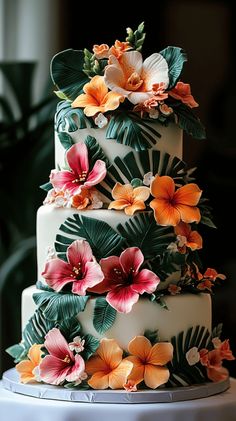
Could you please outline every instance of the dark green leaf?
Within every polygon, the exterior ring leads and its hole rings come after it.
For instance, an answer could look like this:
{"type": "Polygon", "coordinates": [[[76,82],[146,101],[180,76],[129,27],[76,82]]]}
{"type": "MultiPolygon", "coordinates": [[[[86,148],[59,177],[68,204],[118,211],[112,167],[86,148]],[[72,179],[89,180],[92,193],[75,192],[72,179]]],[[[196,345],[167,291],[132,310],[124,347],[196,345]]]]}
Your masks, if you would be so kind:
{"type": "Polygon", "coordinates": [[[56,323],[56,327],[59,328],[59,329],[68,342],[73,342],[74,338],[77,336],[82,336],[81,327],[77,317],[75,315],[75,317],[64,319],[56,323]]]}
{"type": "Polygon", "coordinates": [[[53,188],[52,184],[49,182],[48,182],[44,184],[39,186],[40,188],[41,189],[48,192],[49,191],[53,188]]]}
{"type": "Polygon", "coordinates": [[[81,355],[85,359],[83,360],[88,360],[92,354],[93,355],[95,353],[99,345],[100,341],[92,335],[90,334],[88,334],[83,337],[84,341],[85,339],[84,350],[81,355]]]}
{"type": "Polygon", "coordinates": [[[211,337],[213,338],[217,338],[215,337],[221,338],[223,325],[221,322],[220,324],[219,324],[212,330],[212,334],[211,337]]]}
{"type": "Polygon", "coordinates": [[[106,134],[106,139],[113,139],[120,143],[131,147],[137,151],[145,150],[150,148],[156,144],[157,138],[161,136],[156,130],[145,123],[137,114],[125,112],[118,112],[113,114],[109,122],[106,134]]]}
{"type": "Polygon", "coordinates": [[[111,328],[114,323],[116,316],[116,310],[112,307],[109,304],[106,300],[105,297],[98,297],[96,300],[95,309],[94,307],[93,325],[97,332],[101,334],[105,333],[105,332],[111,328]]]}
{"type": "Polygon", "coordinates": [[[197,139],[205,139],[206,137],[205,129],[200,120],[194,113],[191,108],[184,104],[181,104],[174,108],[174,112],[176,113],[178,119],[178,123],[179,127],[186,131],[186,133],[197,139]]]}
{"type": "Polygon", "coordinates": [[[89,384],[85,381],[82,381],[80,384],[76,384],[76,382],[72,382],[64,384],[63,387],[67,389],[85,390],[89,390],[90,388],[89,384]]]}
{"type": "Polygon", "coordinates": [[[141,51],[145,38],[146,34],[144,32],[144,22],[143,22],[138,26],[137,30],[133,31],[130,27],[126,29],[127,33],[126,41],[129,42],[130,46],[134,49],[138,51],[141,51]]]}
{"type": "Polygon", "coordinates": [[[57,133],[60,141],[65,150],[67,150],[71,148],[74,144],[73,138],[66,132],[59,132],[57,133]]]}
{"type": "Polygon", "coordinates": [[[90,136],[87,136],[84,143],[85,143],[88,149],[88,153],[89,157],[90,168],[92,168],[97,160],[101,160],[105,162],[107,167],[110,165],[109,161],[100,145],[99,144],[94,137],[90,136]]]}
{"type": "Polygon", "coordinates": [[[126,239],[126,243],[128,247],[137,247],[141,249],[145,259],[146,260],[152,259],[158,255],[162,255],[171,241],[173,241],[175,237],[173,233],[173,228],[167,227],[159,226],[154,219],[153,212],[146,212],[137,214],[123,225],[119,224],[117,228],[120,234],[126,239]]]}
{"type": "Polygon", "coordinates": [[[84,61],[84,52],[79,50],[68,49],[58,53],[53,58],[51,64],[51,75],[53,83],[70,99],[73,100],[83,91],[83,86],[90,80],[83,71],[84,61]]]}
{"type": "Polygon", "coordinates": [[[76,214],[74,214],[72,218],[67,218],[64,223],[60,227],[60,231],[63,231],[66,235],[62,236],[62,235],[56,237],[55,249],[58,253],[58,256],[65,258],[65,254],[69,243],[72,243],[75,239],[82,238],[88,241],[97,260],[113,255],[119,255],[122,250],[124,239],[112,228],[106,222],[76,214]]]}
{"type": "Polygon", "coordinates": [[[57,106],[57,110],[55,116],[55,128],[57,132],[62,132],[67,130],[70,132],[74,132],[79,129],[83,129],[87,127],[94,127],[94,123],[92,119],[85,116],[83,109],[79,108],[71,108],[71,101],[60,101],[57,106]]]}
{"type": "Polygon", "coordinates": [[[183,254],[176,252],[171,252],[167,250],[160,256],[149,262],[149,266],[152,271],[156,273],[160,277],[161,281],[165,281],[167,277],[174,273],[174,272],[182,270],[181,269],[181,268],[185,263],[186,256],[183,254]]]}
{"type": "Polygon", "coordinates": [[[211,228],[215,228],[215,229],[217,228],[215,224],[214,223],[211,218],[203,215],[201,218],[200,222],[205,225],[206,225],[211,228]]]}
{"type": "Polygon", "coordinates": [[[168,89],[172,89],[176,84],[181,74],[184,62],[188,61],[187,60],[187,56],[184,50],[178,47],[169,46],[160,52],[160,54],[164,57],[167,62],[168,65],[169,83],[168,89]]]}
{"type": "Polygon", "coordinates": [[[159,342],[159,337],[158,330],[150,331],[152,330],[145,330],[144,335],[151,343],[153,345],[158,342],[159,342]]]}
{"type": "Polygon", "coordinates": [[[53,321],[58,321],[68,319],[83,311],[90,296],[80,296],[75,294],[51,292],[46,291],[33,294],[33,298],[36,304],[41,308],[44,315],[46,319],[53,321]]]}

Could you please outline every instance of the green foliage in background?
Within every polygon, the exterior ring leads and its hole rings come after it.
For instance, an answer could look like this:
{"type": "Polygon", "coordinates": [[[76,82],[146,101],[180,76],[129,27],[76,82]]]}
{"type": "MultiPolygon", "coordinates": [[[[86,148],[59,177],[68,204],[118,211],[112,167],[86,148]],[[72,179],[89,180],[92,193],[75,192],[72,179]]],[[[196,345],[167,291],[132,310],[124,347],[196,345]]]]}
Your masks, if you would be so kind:
{"type": "Polygon", "coordinates": [[[36,277],[36,261],[35,232],[36,212],[42,201],[44,194],[38,187],[48,176],[50,170],[53,166],[53,116],[56,105],[56,100],[53,95],[53,87],[48,85],[46,89],[47,95],[42,94],[40,99],[33,104],[34,77],[36,66],[34,62],[20,63],[0,63],[0,73],[4,83],[4,95],[0,96],[0,195],[1,199],[0,214],[0,316],[1,358],[3,365],[0,369],[6,369],[9,364],[4,349],[11,344],[17,342],[20,336],[20,307],[21,291],[31,284],[35,283],[36,277]]]}

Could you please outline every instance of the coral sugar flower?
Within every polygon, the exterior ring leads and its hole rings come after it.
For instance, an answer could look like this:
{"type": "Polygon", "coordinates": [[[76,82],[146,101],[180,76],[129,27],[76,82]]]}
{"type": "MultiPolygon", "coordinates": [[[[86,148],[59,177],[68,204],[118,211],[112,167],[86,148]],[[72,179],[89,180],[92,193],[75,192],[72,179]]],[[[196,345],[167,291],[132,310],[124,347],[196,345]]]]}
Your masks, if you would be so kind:
{"type": "Polygon", "coordinates": [[[149,198],[150,194],[150,188],[142,186],[134,188],[129,184],[122,185],[117,182],[112,191],[112,195],[115,200],[110,203],[108,209],[124,210],[127,215],[133,215],[135,211],[140,210],[144,210],[146,207],[144,202],[149,198]]]}
{"type": "Polygon", "coordinates": [[[120,256],[111,256],[100,260],[100,264],[105,277],[103,282],[91,289],[94,293],[101,293],[108,292],[106,299],[109,304],[119,312],[123,313],[127,313],[131,311],[132,307],[139,299],[139,294],[148,293],[153,293],[160,281],[157,275],[148,269],[142,269],[140,272],[140,267],[144,261],[144,257],[140,249],[136,247],[131,247],[122,252],[120,256]]]}
{"type": "Polygon", "coordinates": [[[39,365],[42,360],[42,356],[43,352],[41,350],[43,344],[35,344],[30,347],[27,357],[28,355],[29,360],[23,360],[16,365],[16,369],[20,375],[20,379],[22,383],[26,383],[34,381],[37,381],[37,375],[36,371],[39,366],[39,365]]]}
{"type": "Polygon", "coordinates": [[[185,238],[185,246],[191,249],[192,250],[197,250],[202,248],[202,238],[200,234],[196,231],[192,231],[190,225],[183,222],[181,222],[174,228],[175,234],[178,236],[176,237],[180,236],[185,238]]]}
{"type": "Polygon", "coordinates": [[[43,359],[39,367],[40,375],[41,379],[46,383],[54,385],[59,385],[65,381],[72,382],[78,381],[84,375],[85,365],[83,358],[77,354],[74,356],[73,352],[70,350],[69,345],[61,333],[59,329],[53,328],[47,333],[45,342],[44,344],[50,355],[46,355],[43,359]]]}
{"type": "Polygon", "coordinates": [[[207,373],[208,378],[214,382],[216,382],[224,380],[228,377],[228,370],[223,367],[222,366],[222,357],[219,349],[216,349],[209,351],[206,349],[201,349],[200,352],[200,361],[202,365],[206,367],[207,373]]]}
{"type": "Polygon", "coordinates": [[[182,82],[178,82],[174,88],[168,92],[170,96],[171,96],[176,99],[179,100],[191,108],[193,108],[198,107],[198,103],[196,102],[191,94],[191,90],[190,85],[182,82]]]}
{"type": "Polygon", "coordinates": [[[131,355],[126,358],[129,361],[133,363],[133,368],[128,380],[138,384],[144,380],[147,387],[154,389],[167,382],[169,378],[169,370],[163,366],[173,359],[173,347],[171,343],[157,343],[152,346],[150,341],[146,337],[142,336],[137,336],[129,342],[128,350],[131,355]]]}
{"type": "Polygon", "coordinates": [[[44,271],[42,274],[49,286],[58,292],[68,283],[72,283],[72,293],[80,295],[86,295],[86,288],[90,288],[102,281],[104,277],[100,265],[95,261],[89,243],[84,240],[76,240],[67,249],[67,262],[58,258],[51,259],[46,263],[44,271]]]}
{"type": "Polygon", "coordinates": [[[94,165],[93,169],[90,172],[89,168],[88,151],[86,145],[82,143],[77,143],[70,148],[66,153],[66,157],[70,170],[56,171],[52,171],[50,176],[50,180],[54,188],[60,190],[66,190],[72,195],[81,193],[81,189],[85,188],[89,189],[99,183],[105,178],[106,174],[106,167],[105,162],[101,160],[97,160],[94,165]]]}
{"type": "Polygon", "coordinates": [[[88,384],[94,389],[105,389],[109,388],[114,389],[121,389],[126,382],[127,378],[131,371],[133,366],[131,362],[126,360],[122,360],[123,351],[117,344],[114,339],[107,339],[102,339],[98,348],[95,355],[90,358],[86,363],[86,373],[92,376],[89,381],[88,379],[88,384]]]}
{"type": "Polygon", "coordinates": [[[119,93],[113,92],[109,92],[107,87],[102,76],[97,75],[92,78],[90,82],[84,85],[83,89],[85,93],[78,96],[73,102],[71,106],[75,108],[79,107],[84,108],[84,114],[89,117],[93,116],[98,113],[103,113],[108,111],[115,110],[124,99],[123,95],[119,93]]]}
{"type": "Polygon", "coordinates": [[[201,218],[200,210],[196,206],[200,199],[202,192],[196,184],[190,183],[181,187],[175,191],[175,184],[173,179],[168,176],[160,176],[156,175],[151,185],[151,194],[156,198],[150,202],[151,209],[153,209],[155,218],[158,224],[165,226],[171,225],[174,226],[178,225],[180,221],[187,222],[185,223],[199,222],[201,218]]]}

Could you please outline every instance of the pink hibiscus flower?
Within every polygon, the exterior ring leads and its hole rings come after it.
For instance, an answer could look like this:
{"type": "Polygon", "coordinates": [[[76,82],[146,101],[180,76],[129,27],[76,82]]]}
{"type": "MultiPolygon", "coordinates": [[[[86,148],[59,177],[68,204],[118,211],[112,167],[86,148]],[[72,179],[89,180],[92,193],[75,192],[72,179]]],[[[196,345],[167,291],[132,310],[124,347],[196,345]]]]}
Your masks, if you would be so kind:
{"type": "Polygon", "coordinates": [[[100,293],[108,292],[106,299],[109,304],[119,312],[123,313],[127,313],[131,311],[132,307],[139,299],[139,294],[148,293],[153,293],[160,281],[159,277],[149,270],[145,269],[139,270],[144,260],[144,257],[140,249],[136,247],[131,247],[122,252],[120,256],[111,256],[100,260],[100,264],[105,277],[103,281],[92,289],[93,292],[100,293]]]}
{"type": "Polygon", "coordinates": [[[84,240],[76,240],[67,249],[67,262],[58,258],[52,259],[47,262],[43,273],[42,274],[49,286],[58,292],[68,283],[72,283],[72,292],[79,295],[86,295],[86,288],[90,288],[101,282],[104,278],[104,276],[100,266],[96,261],[92,253],[90,245],[84,240]]]}
{"type": "Polygon", "coordinates": [[[78,354],[74,355],[72,351],[71,351],[67,342],[61,333],[59,329],[54,328],[47,333],[45,342],[44,344],[48,351],[50,355],[45,356],[40,364],[39,369],[41,379],[46,383],[54,385],[58,385],[64,382],[65,380],[69,382],[80,382],[85,376],[84,369],[85,371],[85,363],[82,357],[78,354]]]}
{"type": "Polygon", "coordinates": [[[77,143],[70,148],[67,152],[66,157],[70,170],[65,170],[61,171],[53,170],[50,175],[50,180],[54,188],[60,190],[66,190],[72,195],[80,193],[83,188],[88,189],[98,184],[105,178],[106,174],[106,167],[105,162],[101,160],[97,160],[94,165],[93,169],[89,172],[89,168],[88,151],[86,145],[82,143],[77,143]]]}

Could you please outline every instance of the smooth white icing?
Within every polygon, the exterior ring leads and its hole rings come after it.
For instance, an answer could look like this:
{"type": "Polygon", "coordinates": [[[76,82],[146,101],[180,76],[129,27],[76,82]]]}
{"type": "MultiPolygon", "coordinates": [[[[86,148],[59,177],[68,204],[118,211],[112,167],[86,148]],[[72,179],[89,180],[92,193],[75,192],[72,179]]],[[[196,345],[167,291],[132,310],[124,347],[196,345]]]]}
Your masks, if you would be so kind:
{"type": "MultiPolygon", "coordinates": [[[[84,332],[92,334],[99,339],[103,337],[114,338],[122,348],[126,349],[129,342],[134,336],[143,334],[146,329],[153,330],[158,329],[160,340],[165,341],[169,341],[171,337],[176,335],[182,331],[186,331],[189,327],[204,326],[211,332],[211,295],[202,293],[197,295],[191,294],[184,294],[176,296],[166,296],[165,301],[169,310],[164,309],[158,304],[154,302],[150,302],[148,299],[142,298],[134,305],[132,311],[127,314],[117,313],[116,319],[113,326],[104,335],[99,335],[93,327],[93,312],[95,299],[90,299],[87,304],[84,312],[78,314],[78,318],[81,323],[84,332]]],[[[34,292],[39,292],[34,285],[23,291],[22,298],[22,330],[34,312],[36,307],[32,297],[34,292]]]]}

